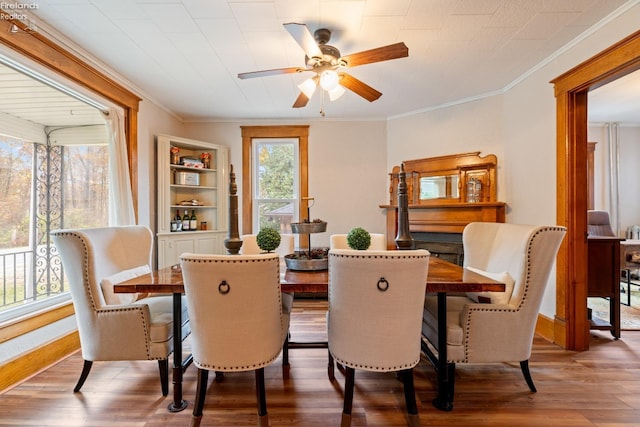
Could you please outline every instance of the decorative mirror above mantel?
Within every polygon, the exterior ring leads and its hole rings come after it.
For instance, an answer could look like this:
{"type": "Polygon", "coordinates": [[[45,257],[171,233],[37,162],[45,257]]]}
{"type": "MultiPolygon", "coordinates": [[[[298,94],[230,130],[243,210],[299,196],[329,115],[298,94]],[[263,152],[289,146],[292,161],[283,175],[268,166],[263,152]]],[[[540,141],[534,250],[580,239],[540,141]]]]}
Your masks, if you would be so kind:
{"type": "MultiPolygon", "coordinates": [[[[491,154],[481,157],[479,152],[471,152],[437,157],[409,160],[403,162],[405,168],[408,191],[409,205],[429,205],[451,203],[470,203],[493,202],[497,200],[496,172],[497,168],[497,159],[495,155],[491,154]]],[[[397,205],[397,191],[400,166],[395,166],[390,174],[390,205],[397,205]]]]}
{"type": "MultiPolygon", "coordinates": [[[[413,236],[424,236],[424,233],[437,233],[441,236],[448,234],[460,234],[466,225],[471,222],[505,222],[506,203],[497,201],[497,158],[492,153],[482,157],[479,152],[472,152],[436,157],[403,161],[406,178],[408,196],[409,230],[413,236]]],[[[387,248],[395,248],[394,240],[397,232],[398,184],[401,167],[396,165],[390,174],[389,204],[379,206],[386,210],[386,222],[387,248]]]]}

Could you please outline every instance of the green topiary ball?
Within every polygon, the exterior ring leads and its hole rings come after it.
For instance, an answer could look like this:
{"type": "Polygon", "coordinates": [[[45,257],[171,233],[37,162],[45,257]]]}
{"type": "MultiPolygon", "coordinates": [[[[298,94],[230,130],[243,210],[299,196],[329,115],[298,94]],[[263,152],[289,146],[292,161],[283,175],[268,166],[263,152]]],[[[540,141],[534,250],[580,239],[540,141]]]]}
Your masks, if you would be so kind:
{"type": "Polygon", "coordinates": [[[266,252],[271,252],[275,250],[279,245],[281,241],[281,237],[279,232],[274,228],[267,227],[260,230],[256,237],[256,242],[259,248],[266,252]]]}
{"type": "Polygon", "coordinates": [[[360,227],[352,228],[347,235],[347,242],[350,248],[357,250],[364,250],[368,249],[371,243],[371,237],[369,232],[364,229],[360,227]]]}

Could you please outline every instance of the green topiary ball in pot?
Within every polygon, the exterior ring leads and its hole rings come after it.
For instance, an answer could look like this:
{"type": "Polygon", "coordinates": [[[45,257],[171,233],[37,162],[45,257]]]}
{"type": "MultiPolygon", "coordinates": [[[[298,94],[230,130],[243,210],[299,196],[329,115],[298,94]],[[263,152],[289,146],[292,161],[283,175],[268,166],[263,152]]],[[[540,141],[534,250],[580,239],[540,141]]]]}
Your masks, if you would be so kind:
{"type": "Polygon", "coordinates": [[[280,233],[274,228],[267,227],[260,230],[256,237],[256,242],[259,248],[266,252],[272,252],[280,245],[281,239],[280,233]]]}
{"type": "Polygon", "coordinates": [[[371,243],[371,237],[369,232],[364,229],[360,227],[356,227],[351,229],[347,235],[347,242],[350,248],[357,250],[364,250],[368,249],[371,243]]]}

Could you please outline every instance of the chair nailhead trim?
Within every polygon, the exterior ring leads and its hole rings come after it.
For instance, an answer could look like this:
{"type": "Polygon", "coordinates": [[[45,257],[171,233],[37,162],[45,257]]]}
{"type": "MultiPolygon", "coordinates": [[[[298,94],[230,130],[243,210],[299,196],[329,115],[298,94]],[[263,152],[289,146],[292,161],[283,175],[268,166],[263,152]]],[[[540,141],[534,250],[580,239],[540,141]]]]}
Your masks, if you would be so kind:
{"type": "Polygon", "coordinates": [[[464,360],[452,361],[455,362],[465,363],[470,359],[468,354],[469,350],[467,344],[469,341],[471,320],[473,312],[484,312],[488,311],[493,312],[515,312],[520,311],[524,304],[529,290],[531,278],[531,256],[533,248],[533,241],[543,232],[549,231],[562,232],[565,230],[559,227],[542,227],[535,232],[528,240],[526,254],[527,252],[526,261],[526,274],[523,286],[524,291],[517,307],[510,309],[500,309],[492,308],[490,309],[478,307],[469,309],[469,316],[467,317],[465,347],[465,356],[464,360]]]}
{"type": "Polygon", "coordinates": [[[89,285],[90,278],[89,273],[89,247],[83,235],[73,232],[64,232],[62,233],[54,233],[58,236],[63,237],[67,236],[79,239],[84,248],[83,271],[83,284],[85,291],[89,298],[93,312],[98,316],[102,313],[137,310],[139,312],[143,326],[143,330],[146,338],[145,341],[145,347],[148,360],[155,360],[158,358],[152,358],[150,354],[150,347],[149,342],[151,337],[149,326],[145,320],[142,308],[144,306],[134,307],[118,308],[98,309],[90,286],[89,285]]]}
{"type": "Polygon", "coordinates": [[[407,369],[415,367],[420,361],[420,356],[414,361],[402,365],[396,366],[376,366],[354,363],[347,361],[337,357],[332,353],[335,360],[339,363],[346,366],[352,367],[355,369],[360,369],[374,371],[395,371],[407,369]]]}

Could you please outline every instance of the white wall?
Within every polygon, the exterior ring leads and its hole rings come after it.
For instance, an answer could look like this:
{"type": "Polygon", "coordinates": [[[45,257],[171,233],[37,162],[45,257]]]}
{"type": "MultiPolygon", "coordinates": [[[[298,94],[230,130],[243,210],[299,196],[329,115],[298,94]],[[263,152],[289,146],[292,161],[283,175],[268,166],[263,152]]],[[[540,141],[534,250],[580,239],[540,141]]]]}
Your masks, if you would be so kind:
{"type": "Polygon", "coordinates": [[[416,159],[460,153],[480,151],[480,155],[496,154],[498,163],[498,199],[504,200],[504,179],[503,166],[504,162],[502,128],[502,97],[495,96],[438,110],[425,112],[389,120],[387,142],[387,172],[405,160],[416,159]]]}
{"type": "Polygon", "coordinates": [[[138,223],[149,227],[155,231],[156,216],[155,177],[156,170],[155,165],[155,135],[160,133],[178,136],[184,136],[184,124],[175,117],[148,100],[143,100],[140,104],[138,119],[138,223]]]}
{"type": "MultiPolygon", "coordinates": [[[[427,112],[388,121],[388,168],[402,160],[476,150],[497,154],[499,163],[498,198],[508,204],[507,222],[517,223],[556,224],[556,113],[554,93],[551,80],[638,30],[640,19],[640,5],[636,4],[623,15],[618,17],[573,46],[558,54],[555,58],[528,75],[524,76],[503,94],[434,111],[427,112]]],[[[541,312],[552,319],[555,314],[555,273],[554,271],[546,289],[541,312]]]]}
{"type": "MultiPolygon", "coordinates": [[[[312,246],[328,246],[330,235],[334,233],[345,233],[354,227],[359,226],[375,233],[385,233],[385,220],[384,213],[378,206],[388,200],[388,181],[386,161],[386,123],[381,121],[352,122],[342,121],[318,120],[303,123],[309,125],[309,196],[315,198],[315,204],[311,209],[311,217],[323,219],[328,223],[326,232],[312,236],[312,246]]],[[[230,147],[230,160],[234,167],[239,194],[242,188],[242,142],[240,126],[256,125],[255,123],[226,122],[222,123],[187,123],[184,137],[226,145],[230,147]]],[[[239,224],[241,234],[243,224],[239,224]]],[[[239,208],[241,212],[242,206],[241,199],[239,208]]],[[[273,122],[268,124],[285,124],[273,122]]]]}

